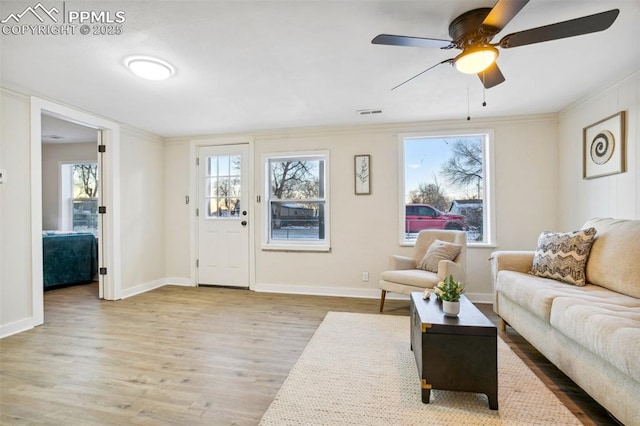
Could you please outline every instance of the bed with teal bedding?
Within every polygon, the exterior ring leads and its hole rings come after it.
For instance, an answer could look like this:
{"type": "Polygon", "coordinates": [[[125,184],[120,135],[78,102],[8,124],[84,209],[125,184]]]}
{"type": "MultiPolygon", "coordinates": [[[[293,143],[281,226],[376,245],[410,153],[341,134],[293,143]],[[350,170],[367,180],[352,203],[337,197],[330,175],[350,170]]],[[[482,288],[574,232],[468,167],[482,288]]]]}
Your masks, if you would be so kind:
{"type": "Polygon", "coordinates": [[[97,241],[94,235],[90,233],[67,233],[43,231],[43,266],[44,290],[71,285],[91,283],[96,276],[98,265],[98,252],[97,241]]]}

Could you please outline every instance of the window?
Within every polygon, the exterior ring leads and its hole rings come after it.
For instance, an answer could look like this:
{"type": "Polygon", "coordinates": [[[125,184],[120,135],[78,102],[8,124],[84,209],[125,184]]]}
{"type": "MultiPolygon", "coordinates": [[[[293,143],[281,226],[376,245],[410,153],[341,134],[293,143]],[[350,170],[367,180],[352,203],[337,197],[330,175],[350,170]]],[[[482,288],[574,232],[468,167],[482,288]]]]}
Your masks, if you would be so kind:
{"type": "Polygon", "coordinates": [[[62,197],[62,230],[70,230],[80,232],[90,232],[98,237],[98,170],[97,163],[82,163],[80,164],[63,164],[61,169],[62,197]]]}
{"type": "Polygon", "coordinates": [[[206,181],[207,188],[206,197],[206,212],[207,218],[220,218],[224,217],[229,218],[236,218],[240,217],[241,165],[241,155],[224,155],[222,156],[211,156],[207,157],[206,181]]]}
{"type": "Polygon", "coordinates": [[[490,140],[488,132],[479,134],[463,134],[440,136],[406,136],[401,138],[401,158],[404,177],[401,183],[401,243],[414,242],[419,231],[423,229],[444,229],[463,230],[467,232],[467,241],[471,244],[491,244],[493,240],[493,228],[490,216],[491,194],[489,167],[490,140]]]}
{"type": "Polygon", "coordinates": [[[293,249],[328,250],[329,246],[328,193],[327,177],[328,171],[328,152],[305,154],[294,154],[282,156],[267,156],[265,162],[266,175],[267,213],[265,238],[267,247],[293,249]]]}

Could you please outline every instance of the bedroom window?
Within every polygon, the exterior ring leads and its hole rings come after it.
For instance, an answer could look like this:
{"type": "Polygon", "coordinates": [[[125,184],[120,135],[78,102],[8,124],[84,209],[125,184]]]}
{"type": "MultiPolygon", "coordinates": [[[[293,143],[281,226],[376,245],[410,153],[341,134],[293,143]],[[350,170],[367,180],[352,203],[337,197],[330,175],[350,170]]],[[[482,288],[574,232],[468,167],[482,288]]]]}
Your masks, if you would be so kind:
{"type": "Polygon", "coordinates": [[[494,240],[494,229],[492,217],[491,141],[490,131],[475,133],[458,133],[443,135],[428,135],[404,136],[400,138],[401,160],[401,170],[405,171],[401,177],[400,228],[402,244],[413,244],[419,231],[423,229],[442,229],[463,230],[467,232],[467,240],[469,245],[483,245],[492,244],[494,240]]]}
{"type": "Polygon", "coordinates": [[[329,251],[329,213],[328,167],[329,153],[321,152],[265,156],[265,168],[266,220],[264,248],[273,249],[329,251]]]}
{"type": "Polygon", "coordinates": [[[98,237],[98,193],[99,189],[98,182],[98,170],[97,163],[78,163],[74,164],[62,164],[61,182],[63,222],[62,229],[80,232],[89,232],[98,237]]]}

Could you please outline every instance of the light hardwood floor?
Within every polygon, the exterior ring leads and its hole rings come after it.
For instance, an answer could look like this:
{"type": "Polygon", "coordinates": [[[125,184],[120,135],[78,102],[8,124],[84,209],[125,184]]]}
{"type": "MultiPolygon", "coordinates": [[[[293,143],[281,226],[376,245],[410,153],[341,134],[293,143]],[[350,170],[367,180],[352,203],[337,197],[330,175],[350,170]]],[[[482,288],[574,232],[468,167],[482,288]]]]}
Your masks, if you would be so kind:
{"type": "MultiPolygon", "coordinates": [[[[0,340],[0,424],[93,425],[127,424],[172,425],[256,425],[266,410],[327,311],[345,311],[378,314],[378,300],[268,294],[233,289],[165,287],[117,302],[97,301],[97,288],[94,284],[54,290],[45,293],[45,324],[33,330],[0,340]]],[[[586,395],[511,329],[501,336],[542,380],[571,410],[584,424],[614,424],[603,409],[586,395]]],[[[408,301],[387,300],[384,315],[408,315],[408,301]]],[[[498,321],[488,305],[479,305],[491,320],[498,321]]]]}

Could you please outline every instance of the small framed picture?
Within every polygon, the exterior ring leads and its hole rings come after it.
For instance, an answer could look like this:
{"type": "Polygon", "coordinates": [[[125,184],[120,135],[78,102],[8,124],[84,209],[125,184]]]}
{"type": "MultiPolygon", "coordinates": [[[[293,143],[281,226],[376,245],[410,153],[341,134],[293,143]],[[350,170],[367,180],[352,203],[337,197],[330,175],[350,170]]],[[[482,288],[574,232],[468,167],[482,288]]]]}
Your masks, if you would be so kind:
{"type": "Polygon", "coordinates": [[[590,179],[625,172],[625,111],[620,112],[595,123],[583,129],[583,179],[590,179]]]}
{"type": "Polygon", "coordinates": [[[354,158],[355,195],[367,195],[371,194],[371,160],[370,155],[355,155],[354,158]]]}

